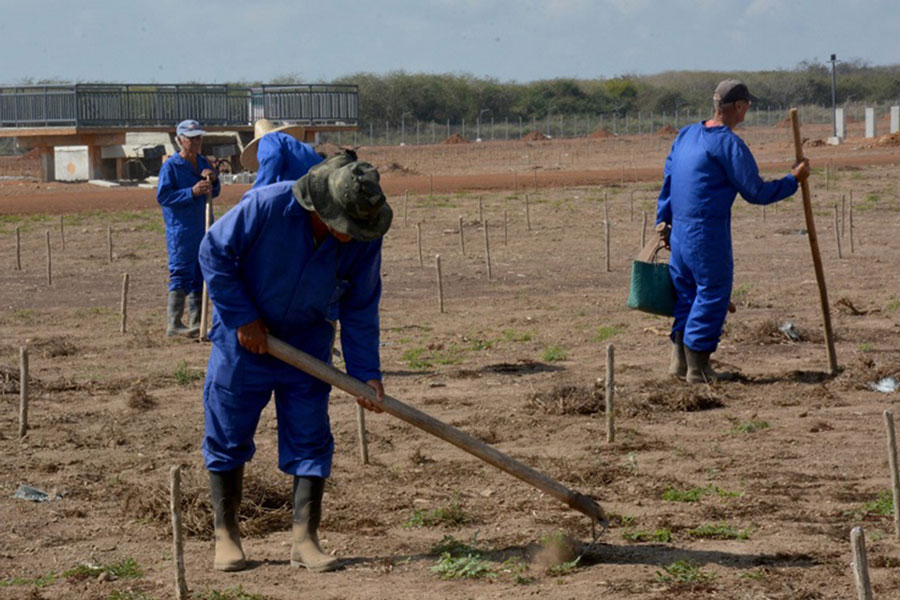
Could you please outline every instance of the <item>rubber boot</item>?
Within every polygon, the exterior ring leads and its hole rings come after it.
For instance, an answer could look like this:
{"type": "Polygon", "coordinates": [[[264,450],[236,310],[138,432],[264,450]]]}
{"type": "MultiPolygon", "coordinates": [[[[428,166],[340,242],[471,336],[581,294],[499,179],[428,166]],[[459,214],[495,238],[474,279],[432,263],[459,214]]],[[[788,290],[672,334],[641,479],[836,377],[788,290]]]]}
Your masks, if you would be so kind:
{"type": "Polygon", "coordinates": [[[215,552],[214,569],[222,571],[240,571],[246,567],[245,557],[241,544],[238,520],[238,514],[242,493],[243,466],[233,470],[221,472],[209,471],[212,502],[214,511],[215,545],[215,552]]]}
{"type": "Polygon", "coordinates": [[[720,374],[713,370],[709,363],[711,354],[710,352],[700,352],[694,351],[683,345],[687,366],[686,381],[689,383],[711,383],[717,381],[727,381],[733,379],[733,375],[726,373],[720,374]]]}
{"type": "Polygon", "coordinates": [[[167,308],[167,330],[166,332],[168,336],[184,335],[185,336],[196,335],[198,330],[193,330],[185,326],[182,321],[182,316],[184,309],[186,296],[184,290],[169,290],[167,308]]]}
{"type": "Polygon", "coordinates": [[[195,332],[192,335],[199,333],[201,319],[202,301],[202,292],[191,292],[187,297],[189,320],[189,329],[195,332]]]}
{"type": "Polygon", "coordinates": [[[318,477],[305,477],[295,476],[293,487],[293,521],[292,536],[291,565],[295,567],[304,567],[313,572],[321,572],[332,571],[338,567],[339,563],[337,558],[323,552],[319,544],[318,535],[318,529],[321,517],[321,504],[324,491],[325,479],[318,477]]]}
{"type": "Polygon", "coordinates": [[[669,374],[684,380],[687,373],[687,366],[685,354],[685,348],[683,344],[684,331],[679,331],[674,333],[673,347],[668,370],[669,374]]]}

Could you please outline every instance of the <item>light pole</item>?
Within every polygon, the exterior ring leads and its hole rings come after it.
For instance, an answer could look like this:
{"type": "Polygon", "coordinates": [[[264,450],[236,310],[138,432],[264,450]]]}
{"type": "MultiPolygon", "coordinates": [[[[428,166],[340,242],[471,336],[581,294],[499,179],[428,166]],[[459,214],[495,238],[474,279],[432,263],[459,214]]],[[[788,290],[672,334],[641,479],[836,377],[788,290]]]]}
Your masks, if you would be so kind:
{"type": "Polygon", "coordinates": [[[491,109],[484,108],[480,110],[477,116],[477,124],[476,141],[481,141],[481,136],[480,125],[481,115],[487,112],[491,112],[491,109]]]}
{"type": "Polygon", "coordinates": [[[836,105],[836,68],[835,70],[836,62],[836,54],[831,54],[830,61],[832,66],[831,70],[832,78],[832,98],[833,120],[833,136],[837,137],[836,105]]]}

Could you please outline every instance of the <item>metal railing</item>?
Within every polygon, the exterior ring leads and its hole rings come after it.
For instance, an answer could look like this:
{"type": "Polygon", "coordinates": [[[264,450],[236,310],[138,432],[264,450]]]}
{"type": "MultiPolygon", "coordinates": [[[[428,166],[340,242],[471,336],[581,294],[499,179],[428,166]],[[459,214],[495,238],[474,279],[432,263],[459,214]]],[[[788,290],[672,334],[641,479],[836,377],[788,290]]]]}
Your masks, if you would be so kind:
{"type": "Polygon", "coordinates": [[[250,126],[257,118],[308,124],[340,124],[356,125],[358,121],[358,89],[352,85],[296,85],[247,88],[218,85],[135,85],[76,84],[60,85],[0,87],[0,128],[69,127],[172,127],[183,119],[195,119],[205,126],[250,126]]]}

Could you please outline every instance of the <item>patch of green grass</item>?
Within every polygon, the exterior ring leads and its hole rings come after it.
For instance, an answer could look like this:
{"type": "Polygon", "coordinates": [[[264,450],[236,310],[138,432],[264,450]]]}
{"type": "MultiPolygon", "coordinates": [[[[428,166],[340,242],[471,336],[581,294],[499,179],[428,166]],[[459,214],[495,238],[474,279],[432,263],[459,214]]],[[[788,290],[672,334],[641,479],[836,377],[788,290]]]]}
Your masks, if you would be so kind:
{"type": "Polygon", "coordinates": [[[455,557],[448,553],[443,553],[435,565],[430,568],[432,572],[437,573],[441,579],[447,580],[468,579],[492,579],[498,575],[489,562],[483,559],[480,554],[476,553],[455,557]]]}
{"type": "Polygon", "coordinates": [[[858,345],[858,351],[866,353],[871,352],[874,350],[874,346],[872,343],[868,342],[863,342],[858,345]]]}
{"type": "Polygon", "coordinates": [[[746,301],[749,292],[753,289],[753,285],[749,283],[746,283],[732,289],[731,300],[734,304],[739,304],[746,301]]]}
{"type": "Polygon", "coordinates": [[[547,571],[548,574],[554,576],[562,576],[570,574],[575,570],[576,570],[581,558],[581,555],[572,560],[564,562],[551,566],[547,571]]]}
{"type": "Polygon", "coordinates": [[[450,197],[433,195],[431,196],[419,197],[415,202],[415,206],[418,208],[453,208],[457,206],[457,204],[451,201],[450,197]]]}
{"type": "Polygon", "coordinates": [[[190,597],[192,600],[267,600],[267,597],[260,594],[251,593],[244,591],[242,586],[235,588],[228,588],[224,590],[217,590],[208,588],[202,592],[193,591],[190,597]]]}
{"type": "Polygon", "coordinates": [[[568,352],[563,348],[557,345],[546,347],[542,354],[542,359],[547,362],[552,362],[565,360],[568,356],[568,352]]]}
{"type": "Polygon", "coordinates": [[[879,194],[875,193],[868,193],[864,199],[864,202],[873,204],[879,202],[881,198],[879,194]]]}
{"type": "Polygon", "coordinates": [[[622,332],[624,328],[620,326],[599,326],[593,340],[595,342],[602,342],[607,340],[622,332]]]}
{"type": "Polygon", "coordinates": [[[475,338],[470,341],[469,349],[473,351],[482,351],[490,349],[494,346],[497,340],[490,340],[475,338]]]}
{"type": "Polygon", "coordinates": [[[77,566],[62,573],[62,577],[68,579],[81,580],[95,578],[105,572],[119,579],[136,578],[142,577],[143,573],[136,561],[132,558],[128,558],[116,563],[108,564],[92,564],[84,563],[77,566]]]}
{"type": "Polygon", "coordinates": [[[471,516],[467,514],[456,498],[447,505],[430,510],[426,509],[416,510],[403,526],[404,528],[423,527],[458,527],[472,521],[471,516]]]}
{"type": "Polygon", "coordinates": [[[671,542],[672,535],[670,530],[665,528],[661,528],[654,531],[636,530],[630,529],[622,532],[622,536],[624,540],[635,542],[654,542],[667,543],[671,542]]]}
{"type": "Polygon", "coordinates": [[[401,357],[402,360],[408,363],[411,368],[421,370],[433,368],[435,364],[442,365],[450,365],[457,364],[462,361],[464,354],[466,350],[454,343],[446,350],[417,347],[406,350],[401,357]]]}
{"type": "Polygon", "coordinates": [[[886,310],[889,311],[895,311],[900,308],[900,299],[894,299],[890,300],[886,306],[886,310]]]}
{"type": "Polygon", "coordinates": [[[764,569],[757,569],[743,572],[739,574],[739,578],[744,579],[748,579],[758,581],[764,580],[767,574],[764,569]]]}
{"type": "Polygon", "coordinates": [[[750,420],[752,421],[740,422],[736,422],[731,429],[732,433],[741,433],[750,434],[760,430],[769,428],[770,426],[768,422],[764,421],[758,421],[750,420]]]}
{"type": "Polygon", "coordinates": [[[663,492],[662,497],[663,501],[676,502],[697,502],[705,495],[713,493],[721,497],[731,498],[741,496],[741,492],[733,492],[714,486],[700,486],[683,490],[670,487],[663,492]]]}
{"type": "Polygon", "coordinates": [[[725,540],[734,539],[744,540],[749,539],[749,529],[740,530],[729,524],[721,523],[723,524],[705,524],[697,528],[688,530],[688,534],[692,537],[696,538],[725,540]]]}
{"type": "Polygon", "coordinates": [[[531,341],[534,334],[530,331],[518,331],[514,329],[504,329],[502,332],[503,340],[510,342],[524,342],[531,341]]]}
{"type": "Polygon", "coordinates": [[[42,588],[51,585],[56,581],[57,575],[51,572],[44,575],[32,578],[22,577],[15,577],[8,579],[0,580],[0,588],[16,586],[25,586],[42,588]]]}
{"type": "Polygon", "coordinates": [[[659,582],[669,584],[695,584],[708,582],[714,579],[715,575],[712,573],[702,571],[696,562],[689,560],[680,560],[672,563],[667,566],[663,567],[663,571],[657,571],[656,575],[659,582]]]}
{"type": "Polygon", "coordinates": [[[182,360],[173,372],[173,374],[178,384],[183,386],[187,386],[203,378],[203,373],[197,370],[189,369],[185,360],[182,360]]]}
{"type": "Polygon", "coordinates": [[[862,510],[867,514],[882,516],[889,516],[893,515],[893,499],[891,491],[882,491],[875,500],[863,504],[862,510]]]}
{"type": "Polygon", "coordinates": [[[13,321],[20,321],[23,323],[29,323],[33,322],[34,316],[34,311],[30,309],[20,309],[13,312],[11,316],[13,321]]]}
{"type": "Polygon", "coordinates": [[[509,558],[500,565],[499,569],[501,573],[509,575],[513,578],[514,583],[521,585],[526,585],[534,581],[534,578],[527,575],[528,567],[526,563],[518,556],[514,556],[509,558]]]}
{"type": "Polygon", "coordinates": [[[475,546],[477,540],[473,537],[472,546],[456,539],[450,535],[445,535],[440,541],[431,548],[430,554],[438,555],[449,554],[454,557],[464,556],[478,552],[475,546]]]}

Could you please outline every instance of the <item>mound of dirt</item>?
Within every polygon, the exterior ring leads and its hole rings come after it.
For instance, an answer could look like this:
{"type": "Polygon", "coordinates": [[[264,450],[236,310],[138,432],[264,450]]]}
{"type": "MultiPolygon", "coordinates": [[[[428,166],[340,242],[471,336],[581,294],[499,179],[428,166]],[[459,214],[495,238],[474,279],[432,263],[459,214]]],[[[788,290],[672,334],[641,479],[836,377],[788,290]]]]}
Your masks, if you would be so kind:
{"type": "Polygon", "coordinates": [[[809,141],[808,146],[811,147],[822,147],[827,145],[826,140],[820,139],[817,139],[809,141]]]}
{"type": "Polygon", "coordinates": [[[458,144],[466,144],[471,142],[459,134],[454,134],[442,141],[442,144],[451,144],[449,145],[458,144]]]}
{"type": "Polygon", "coordinates": [[[35,148],[21,155],[0,156],[0,175],[11,176],[26,176],[39,177],[41,172],[40,161],[40,153],[39,149],[35,148]]]}
{"type": "Polygon", "coordinates": [[[786,118],[773,125],[777,128],[787,128],[791,127],[791,120],[790,118],[786,118]]]}
{"type": "Polygon", "coordinates": [[[892,134],[888,134],[880,137],[876,140],[874,145],[878,147],[896,147],[900,146],[900,132],[892,134]]]}
{"type": "Polygon", "coordinates": [[[675,412],[695,412],[724,407],[721,397],[708,386],[700,386],[688,384],[671,379],[665,380],[648,381],[641,387],[642,399],[635,398],[630,408],[630,412],[634,415],[664,411],[675,412]]]}
{"type": "Polygon", "coordinates": [[[548,390],[534,392],[528,397],[529,404],[548,414],[561,415],[588,415],[603,412],[605,408],[604,394],[601,385],[588,386],[584,385],[558,384],[548,390]]]}
{"type": "Polygon", "coordinates": [[[598,128],[589,134],[587,137],[593,139],[599,139],[611,137],[614,137],[614,134],[608,130],[604,128],[598,128]]]}
{"type": "Polygon", "coordinates": [[[665,125],[657,130],[656,133],[658,135],[674,135],[678,133],[678,130],[674,127],[670,125],[665,125]]]}
{"type": "Polygon", "coordinates": [[[29,344],[31,348],[44,358],[51,358],[75,355],[78,348],[64,337],[57,336],[41,339],[35,339],[29,344]]]}
{"type": "Polygon", "coordinates": [[[533,130],[524,135],[522,138],[523,141],[543,141],[550,139],[546,135],[537,130],[533,130]]]}
{"type": "Polygon", "coordinates": [[[394,173],[402,175],[418,175],[419,173],[413,169],[406,167],[399,163],[395,161],[390,163],[390,164],[379,169],[381,173],[394,173]]]}

